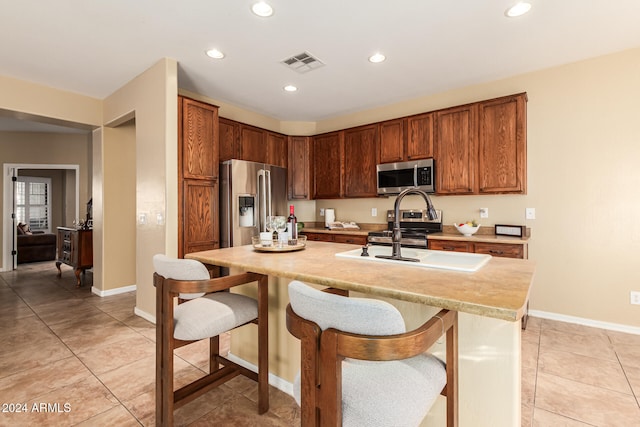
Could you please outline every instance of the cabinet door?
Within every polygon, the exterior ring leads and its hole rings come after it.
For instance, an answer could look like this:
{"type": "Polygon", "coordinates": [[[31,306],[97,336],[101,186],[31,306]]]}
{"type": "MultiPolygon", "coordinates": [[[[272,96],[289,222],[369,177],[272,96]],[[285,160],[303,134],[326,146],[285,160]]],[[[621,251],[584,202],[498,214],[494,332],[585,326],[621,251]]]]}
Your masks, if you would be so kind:
{"type": "Polygon", "coordinates": [[[367,245],[367,236],[352,235],[344,234],[338,234],[334,236],[334,243],[342,243],[362,245],[367,245]]]}
{"type": "Polygon", "coordinates": [[[428,239],[428,249],[435,250],[447,251],[464,252],[473,252],[473,247],[471,243],[463,241],[436,240],[428,239]]]}
{"type": "Polygon", "coordinates": [[[248,125],[240,124],[240,158],[244,160],[265,163],[267,163],[266,131],[248,125]]]}
{"type": "Polygon", "coordinates": [[[343,148],[344,143],[343,136],[343,132],[333,132],[333,133],[318,135],[313,138],[313,159],[314,165],[313,169],[314,183],[314,199],[323,199],[340,198],[342,195],[342,170],[343,148]]]}
{"type": "Polygon", "coordinates": [[[180,149],[182,173],[183,178],[198,179],[215,179],[218,175],[218,133],[217,129],[218,117],[218,108],[214,106],[186,98],[181,98],[181,144],[180,149]]]}
{"type": "MultiPolygon", "coordinates": [[[[406,160],[412,160],[429,158],[434,156],[433,149],[433,113],[428,113],[409,117],[408,116],[407,122],[406,160]]],[[[439,166],[436,163],[436,168],[439,166]]]]}
{"type": "Polygon", "coordinates": [[[402,119],[397,119],[384,122],[380,124],[380,163],[386,163],[399,162],[404,160],[404,129],[405,121],[402,119]]]}
{"type": "Polygon", "coordinates": [[[182,232],[183,240],[178,246],[184,250],[180,256],[189,253],[204,250],[214,249],[219,247],[218,196],[218,181],[185,180],[183,183],[183,205],[182,232]]]}
{"type": "Polygon", "coordinates": [[[227,160],[240,158],[239,135],[239,123],[234,121],[222,118],[219,118],[219,162],[223,162],[227,160]]]}
{"type": "Polygon", "coordinates": [[[344,193],[345,197],[377,197],[376,169],[378,148],[378,125],[369,125],[345,131],[344,154],[344,181],[345,189],[344,193]]]}
{"type": "Polygon", "coordinates": [[[307,236],[307,240],[312,241],[334,242],[334,236],[330,234],[324,233],[312,233],[314,232],[309,233],[305,232],[304,234],[307,236]]]}
{"type": "Polygon", "coordinates": [[[523,259],[525,257],[524,250],[524,245],[520,244],[492,243],[475,243],[475,252],[477,253],[488,254],[493,256],[515,258],[523,259]]]}
{"type": "Polygon", "coordinates": [[[479,189],[480,193],[526,193],[526,93],[479,103],[479,111],[478,115],[479,125],[479,156],[478,167],[479,189]]]}
{"type": "Polygon", "coordinates": [[[435,158],[436,162],[436,193],[441,194],[473,194],[477,187],[476,175],[477,153],[477,103],[443,110],[436,112],[435,158]]]}
{"type": "Polygon", "coordinates": [[[310,153],[311,137],[289,137],[288,146],[288,198],[291,200],[309,200],[311,197],[311,163],[310,153]]]}
{"type": "Polygon", "coordinates": [[[288,159],[287,148],[287,139],[285,135],[273,133],[274,132],[266,132],[267,154],[266,163],[282,167],[287,168],[288,159]]]}

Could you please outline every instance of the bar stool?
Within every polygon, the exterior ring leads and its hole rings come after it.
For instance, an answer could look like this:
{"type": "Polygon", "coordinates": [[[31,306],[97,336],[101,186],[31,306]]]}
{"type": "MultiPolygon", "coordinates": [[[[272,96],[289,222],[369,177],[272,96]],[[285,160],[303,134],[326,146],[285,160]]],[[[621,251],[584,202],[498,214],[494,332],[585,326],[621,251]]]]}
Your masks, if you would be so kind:
{"type": "Polygon", "coordinates": [[[269,409],[268,358],[268,317],[267,294],[268,277],[253,272],[211,279],[206,267],[196,260],[176,259],[160,254],[153,256],[154,270],[154,285],[156,289],[156,426],[173,426],[173,411],[203,394],[240,374],[258,382],[258,413],[263,414],[269,409]],[[258,373],[230,361],[219,354],[219,334],[250,323],[256,323],[258,327],[258,373]],[[173,357],[175,349],[203,339],[210,339],[210,361],[209,374],[174,391],[173,357]],[[228,292],[231,287],[258,281],[258,300],[246,296],[228,292]],[[181,302],[176,306],[176,297],[181,302]]]}
{"type": "Polygon", "coordinates": [[[302,368],[294,383],[294,396],[302,409],[302,426],[418,426],[426,415],[439,394],[447,396],[447,427],[458,426],[457,351],[457,311],[442,310],[416,330],[407,332],[402,316],[394,306],[380,300],[345,297],[346,292],[330,289],[320,291],[295,280],[289,284],[290,303],[287,308],[287,329],[301,341],[302,368]],[[446,335],[446,364],[426,352],[442,335],[446,335]]]}

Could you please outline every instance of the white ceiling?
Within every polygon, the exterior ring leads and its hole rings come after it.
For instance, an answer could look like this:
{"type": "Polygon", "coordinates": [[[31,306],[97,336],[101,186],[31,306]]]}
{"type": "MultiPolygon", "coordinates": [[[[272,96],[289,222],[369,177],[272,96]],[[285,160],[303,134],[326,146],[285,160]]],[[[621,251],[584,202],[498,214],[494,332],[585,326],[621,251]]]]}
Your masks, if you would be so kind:
{"type": "Polygon", "coordinates": [[[252,0],[56,0],[0,0],[0,74],[103,99],[165,56],[179,62],[179,87],[279,119],[294,121],[317,121],[379,106],[640,46],[640,0],[533,0],[530,14],[510,20],[503,13],[515,0],[270,0],[276,12],[271,18],[258,18],[249,11],[252,0]],[[301,75],[280,64],[281,60],[304,51],[310,52],[327,65],[301,75]],[[224,51],[227,57],[216,61],[205,56],[205,50],[214,47],[224,51]],[[367,57],[378,50],[384,53],[388,60],[380,64],[369,64],[367,57]],[[281,89],[289,83],[300,87],[297,93],[287,93],[281,89]]]}

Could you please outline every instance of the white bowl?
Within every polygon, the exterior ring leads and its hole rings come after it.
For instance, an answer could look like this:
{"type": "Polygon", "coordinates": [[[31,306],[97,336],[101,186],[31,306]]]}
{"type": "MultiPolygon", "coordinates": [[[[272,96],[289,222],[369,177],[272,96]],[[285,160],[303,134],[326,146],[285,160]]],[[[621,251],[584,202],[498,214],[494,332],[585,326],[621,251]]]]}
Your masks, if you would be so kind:
{"type": "Polygon", "coordinates": [[[459,232],[465,236],[471,236],[478,231],[479,227],[480,229],[480,224],[474,227],[467,224],[465,224],[461,226],[457,224],[453,224],[459,232]]]}

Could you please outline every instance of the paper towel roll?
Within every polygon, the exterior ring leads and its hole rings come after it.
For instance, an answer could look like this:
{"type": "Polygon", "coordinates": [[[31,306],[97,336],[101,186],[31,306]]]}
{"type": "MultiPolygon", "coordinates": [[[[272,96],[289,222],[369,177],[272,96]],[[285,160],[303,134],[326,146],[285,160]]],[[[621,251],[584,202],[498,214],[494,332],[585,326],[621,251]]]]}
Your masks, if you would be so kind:
{"type": "Polygon", "coordinates": [[[330,223],[335,222],[335,210],[333,209],[325,209],[325,227],[327,227],[328,228],[330,223]]]}

